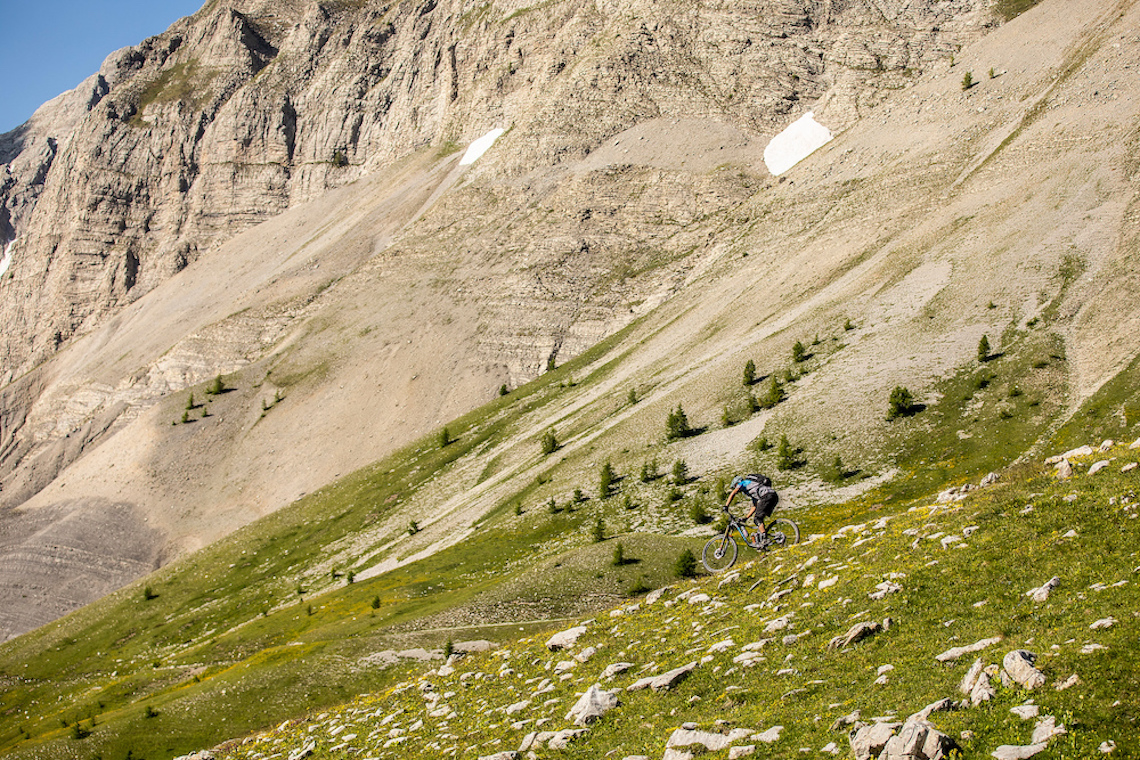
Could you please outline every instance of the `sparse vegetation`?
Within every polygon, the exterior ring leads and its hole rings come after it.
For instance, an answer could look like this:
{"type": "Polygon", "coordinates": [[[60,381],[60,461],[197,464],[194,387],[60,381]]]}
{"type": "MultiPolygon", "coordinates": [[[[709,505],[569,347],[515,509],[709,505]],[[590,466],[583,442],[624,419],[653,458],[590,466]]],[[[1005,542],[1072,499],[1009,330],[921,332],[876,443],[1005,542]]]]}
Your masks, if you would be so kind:
{"type": "Polygon", "coordinates": [[[219,395],[225,392],[226,388],[224,380],[221,374],[218,374],[207,388],[205,394],[213,396],[219,395]]]}
{"type": "Polygon", "coordinates": [[[689,549],[684,549],[678,556],[674,566],[674,572],[677,577],[682,578],[690,578],[696,576],[697,561],[693,551],[689,549]]]}
{"type": "Polygon", "coordinates": [[[666,439],[672,441],[692,435],[693,431],[691,427],[687,415],[682,407],[680,404],[668,415],[666,425],[666,439]]]}
{"type": "Polygon", "coordinates": [[[800,363],[804,361],[806,356],[806,348],[801,341],[797,340],[793,346],[792,351],[792,358],[794,363],[800,363]]]}
{"type": "Polygon", "coordinates": [[[975,85],[971,72],[966,72],[963,77],[961,84],[961,89],[964,91],[968,90],[975,85]]]}
{"type": "Polygon", "coordinates": [[[611,463],[607,460],[602,466],[599,472],[599,485],[598,490],[600,499],[607,499],[610,495],[616,476],[611,463]]]}
{"type": "Polygon", "coordinates": [[[983,334],[979,342],[977,349],[977,358],[980,363],[984,363],[988,361],[990,357],[991,347],[988,338],[988,336],[983,334]]]}
{"type": "Polygon", "coordinates": [[[902,386],[896,386],[890,395],[887,416],[887,420],[894,420],[898,418],[912,415],[915,410],[914,398],[911,392],[906,388],[902,386]]]}
{"type": "Polygon", "coordinates": [[[749,387],[756,383],[756,367],[754,362],[752,359],[748,359],[744,367],[742,380],[744,387],[749,387]]]}
{"type": "Polygon", "coordinates": [[[541,441],[541,450],[543,455],[549,455],[556,451],[559,445],[557,439],[554,429],[548,429],[543,435],[541,441]]]}
{"type": "Polygon", "coordinates": [[[690,477],[687,463],[684,459],[675,460],[672,470],[672,483],[681,486],[688,484],[690,477]]]}

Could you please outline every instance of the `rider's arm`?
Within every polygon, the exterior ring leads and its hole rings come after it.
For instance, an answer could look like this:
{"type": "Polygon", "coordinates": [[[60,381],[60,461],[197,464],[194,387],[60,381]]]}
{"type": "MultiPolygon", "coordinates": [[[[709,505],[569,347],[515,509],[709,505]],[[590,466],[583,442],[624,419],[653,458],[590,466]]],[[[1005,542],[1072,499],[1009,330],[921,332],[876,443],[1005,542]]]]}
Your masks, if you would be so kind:
{"type": "Polygon", "coordinates": [[[741,489],[741,487],[737,486],[730,493],[724,506],[724,509],[727,511],[735,497],[741,489]]]}

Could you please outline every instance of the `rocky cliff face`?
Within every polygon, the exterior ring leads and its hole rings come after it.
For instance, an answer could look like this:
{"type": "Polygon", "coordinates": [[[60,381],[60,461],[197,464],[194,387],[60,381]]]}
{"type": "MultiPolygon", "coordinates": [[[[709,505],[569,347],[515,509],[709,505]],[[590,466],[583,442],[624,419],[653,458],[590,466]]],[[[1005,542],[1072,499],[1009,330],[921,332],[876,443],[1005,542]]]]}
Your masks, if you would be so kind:
{"type": "Polygon", "coordinates": [[[807,109],[835,131],[856,123],[884,98],[986,31],[994,21],[985,0],[942,2],[783,0],[729,4],[559,1],[536,8],[513,3],[249,2],[209,4],[162,35],[108,57],[100,72],[0,140],[0,233],[12,258],[0,282],[0,483],[0,508],[20,508],[5,555],[22,557],[17,575],[0,577],[0,598],[51,600],[2,622],[7,635],[43,622],[179,551],[195,548],[380,456],[484,401],[503,383],[514,388],[651,310],[725,253],[732,210],[775,181],[760,169],[764,140],[807,109]],[[172,426],[184,409],[177,392],[245,367],[246,384],[216,404],[210,425],[172,426]],[[30,590],[20,583],[75,554],[101,569],[97,584],[60,603],[58,573],[30,590]],[[508,129],[494,152],[463,174],[452,151],[496,126],[508,129]],[[143,536],[124,562],[115,538],[129,523],[143,536]],[[258,416],[279,389],[297,406],[258,416]],[[328,442],[316,451],[298,440],[328,442]]]}
{"type": "Polygon", "coordinates": [[[0,285],[0,374],[9,382],[234,234],[425,145],[468,141],[493,126],[513,127],[508,172],[519,175],[583,156],[606,138],[650,117],[711,116],[756,135],[769,134],[810,106],[834,129],[845,127],[884,95],[981,33],[992,20],[983,0],[929,3],[766,0],[744,4],[562,1],[538,9],[507,2],[247,2],[212,2],[157,37],[109,56],[98,74],[42,109],[28,124],[0,138],[0,243],[12,243],[10,272],[0,285]]]}

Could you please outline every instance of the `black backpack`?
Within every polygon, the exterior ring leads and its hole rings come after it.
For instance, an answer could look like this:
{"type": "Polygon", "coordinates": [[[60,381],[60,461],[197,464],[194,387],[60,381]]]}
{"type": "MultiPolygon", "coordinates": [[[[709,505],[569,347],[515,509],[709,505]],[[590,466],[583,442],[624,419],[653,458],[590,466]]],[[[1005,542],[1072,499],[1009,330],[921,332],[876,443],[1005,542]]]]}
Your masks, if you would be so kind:
{"type": "Polygon", "coordinates": [[[775,491],[772,487],[770,478],[761,474],[753,473],[739,477],[737,480],[739,487],[751,498],[754,503],[758,503],[762,499],[766,497],[770,499],[771,495],[775,495],[775,491]]]}

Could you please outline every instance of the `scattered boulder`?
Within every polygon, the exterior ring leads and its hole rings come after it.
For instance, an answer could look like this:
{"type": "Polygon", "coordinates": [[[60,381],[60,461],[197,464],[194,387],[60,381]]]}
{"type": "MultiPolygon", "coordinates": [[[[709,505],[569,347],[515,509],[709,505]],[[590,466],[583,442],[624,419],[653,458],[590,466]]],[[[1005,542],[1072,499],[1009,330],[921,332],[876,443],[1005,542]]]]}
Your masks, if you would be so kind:
{"type": "Polygon", "coordinates": [[[601,675],[601,679],[611,679],[615,676],[624,672],[625,672],[634,667],[634,663],[623,662],[609,664],[603,671],[601,675]]]}
{"type": "Polygon", "coordinates": [[[1103,754],[1107,754],[1112,752],[1116,749],[1116,745],[1115,741],[1108,740],[1101,743],[1097,750],[1103,754]]]}
{"type": "Polygon", "coordinates": [[[206,750],[200,750],[174,759],[176,760],[215,760],[215,756],[212,751],[206,750]]]}
{"type": "Polygon", "coordinates": [[[519,756],[519,752],[515,751],[502,751],[490,755],[480,756],[477,760],[518,760],[519,756]]]}
{"type": "Polygon", "coordinates": [[[1047,600],[1050,592],[1058,587],[1061,582],[1059,578],[1055,576],[1041,586],[1027,591],[1025,595],[1029,597],[1036,602],[1043,602],[1047,600]]]}
{"type": "Polygon", "coordinates": [[[883,629],[882,625],[876,621],[864,621],[854,625],[844,634],[831,639],[826,649],[833,650],[842,649],[847,647],[879,632],[883,629]]]}
{"type": "Polygon", "coordinates": [[[1003,639],[999,636],[978,641],[973,644],[960,647],[955,647],[937,655],[935,659],[942,662],[954,661],[966,654],[977,652],[999,642],[1003,639]]]}
{"type": "Polygon", "coordinates": [[[984,662],[978,657],[963,678],[958,687],[960,692],[966,695],[970,695],[974,688],[980,676],[983,676],[984,662]]]}
{"type": "Polygon", "coordinates": [[[862,725],[853,730],[850,739],[852,753],[855,760],[869,760],[880,757],[887,743],[902,724],[898,723],[876,723],[871,725],[862,725]]]}
{"type": "Polygon", "coordinates": [[[1045,750],[1047,745],[1042,743],[1025,746],[1007,745],[1001,745],[990,754],[998,760],[1025,760],[1045,750]]]}
{"type": "Polygon", "coordinates": [[[577,726],[585,726],[595,721],[620,704],[618,697],[618,690],[609,691],[603,690],[596,684],[591,686],[579,699],[570,710],[566,716],[566,720],[572,720],[577,726]]]}
{"type": "Polygon", "coordinates": [[[657,693],[668,691],[685,678],[697,667],[697,662],[694,661],[659,675],[642,678],[630,685],[627,690],[631,692],[651,687],[657,693]]]}
{"type": "Polygon", "coordinates": [[[1068,459],[1062,459],[1056,466],[1056,474],[1059,479],[1070,479],[1073,475],[1073,468],[1068,459]]]}
{"type": "Polygon", "coordinates": [[[675,730],[667,741],[666,748],[687,747],[695,745],[702,745],[706,751],[714,752],[727,748],[734,742],[746,737],[752,732],[748,729],[734,729],[728,734],[716,733],[682,727],[675,730]]]}
{"type": "Polygon", "coordinates": [[[1077,674],[1073,673],[1067,680],[1055,682],[1053,688],[1058,691],[1065,690],[1080,683],[1081,681],[1077,674]]]}
{"type": "Polygon", "coordinates": [[[744,746],[730,747],[728,756],[729,760],[737,760],[740,758],[751,756],[755,753],[756,749],[755,745],[742,745],[744,746]]]}
{"type": "Polygon", "coordinates": [[[1098,620],[1091,624],[1089,628],[1093,630],[1109,628],[1118,623],[1119,621],[1110,616],[1110,617],[1098,620]]]}
{"type": "Polygon", "coordinates": [[[1068,733],[1063,725],[1057,726],[1055,717],[1051,715],[1047,715],[1042,717],[1035,726],[1031,739],[1031,743],[1036,744],[1041,743],[1045,743],[1058,736],[1068,733]]]}
{"type": "Polygon", "coordinates": [[[1025,688],[1032,690],[1042,686],[1047,682],[1044,674],[1034,666],[1036,655],[1025,650],[1013,650],[1005,655],[1002,664],[1005,671],[1012,679],[1025,688]]]}
{"type": "Polygon", "coordinates": [[[1045,460],[1045,464],[1056,464],[1063,460],[1079,457],[1085,457],[1090,456],[1095,453],[1093,448],[1089,445],[1086,445],[1070,450],[1062,454],[1053,456],[1045,460]]]}
{"type": "Polygon", "coordinates": [[[586,626],[577,626],[555,634],[545,644],[548,650],[553,651],[558,651],[565,648],[573,647],[579,637],[587,631],[586,626]]]}
{"type": "Polygon", "coordinates": [[[1100,460],[1091,465],[1088,471],[1088,475],[1093,475],[1108,467],[1110,464],[1110,460],[1100,460]]]}
{"type": "Polygon", "coordinates": [[[1026,720],[1037,717],[1040,709],[1038,705],[1034,704],[1027,704],[1011,708],[1010,712],[1016,715],[1023,720],[1026,720]]]}
{"type": "Polygon", "coordinates": [[[301,747],[293,750],[288,757],[288,760],[303,760],[313,755],[316,745],[314,741],[311,741],[301,747]]]}
{"type": "Polygon", "coordinates": [[[898,734],[888,739],[878,760],[944,760],[957,745],[949,736],[938,731],[926,721],[909,721],[902,726],[898,734]]]}
{"type": "Polygon", "coordinates": [[[948,698],[944,698],[928,705],[918,712],[907,718],[906,723],[919,722],[924,722],[928,720],[930,715],[935,712],[947,712],[955,709],[956,705],[952,699],[948,698]]]}
{"type": "Polygon", "coordinates": [[[869,598],[873,600],[880,600],[886,597],[888,594],[895,593],[903,589],[900,585],[887,581],[885,581],[878,584],[875,588],[876,590],[868,594],[869,598]]]}
{"type": "Polygon", "coordinates": [[[596,654],[597,650],[594,646],[588,646],[573,657],[578,663],[586,663],[596,654]]]}
{"type": "Polygon", "coordinates": [[[971,704],[975,706],[993,699],[996,695],[996,691],[991,683],[989,675],[983,670],[980,674],[969,695],[971,704]]]}
{"type": "Polygon", "coordinates": [[[750,739],[754,741],[758,741],[770,744],[779,740],[781,734],[784,728],[781,724],[770,728],[763,732],[751,735],[750,739]]]}
{"type": "Polygon", "coordinates": [[[565,749],[572,741],[586,732],[585,728],[577,729],[565,729],[555,733],[553,737],[547,742],[548,749],[565,749]]]}
{"type": "Polygon", "coordinates": [[[854,724],[861,718],[861,711],[857,709],[849,714],[837,718],[830,727],[831,732],[854,724]]]}

